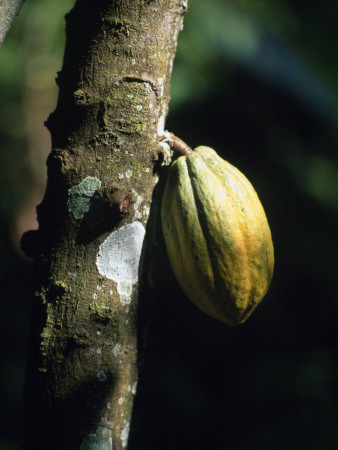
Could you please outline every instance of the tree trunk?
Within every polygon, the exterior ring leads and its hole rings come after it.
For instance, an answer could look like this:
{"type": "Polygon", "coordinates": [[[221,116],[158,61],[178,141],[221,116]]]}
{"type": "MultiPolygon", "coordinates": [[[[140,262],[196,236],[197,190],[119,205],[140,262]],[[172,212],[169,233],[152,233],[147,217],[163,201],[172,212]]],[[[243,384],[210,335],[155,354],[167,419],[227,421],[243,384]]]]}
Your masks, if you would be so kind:
{"type": "Polygon", "coordinates": [[[171,71],[179,32],[187,5],[183,0],[79,0],[67,17],[67,40],[63,68],[57,79],[60,89],[57,107],[46,123],[52,135],[52,150],[48,159],[48,182],[44,200],[38,208],[39,231],[26,233],[22,240],[23,249],[35,258],[36,286],[33,298],[31,335],[26,387],[26,414],[27,418],[26,449],[126,449],[133,402],[137,384],[137,334],[138,278],[142,246],[151,203],[152,193],[158,177],[154,174],[154,166],[160,157],[157,145],[164,132],[164,123],[168,108],[171,71]]]}
{"type": "Polygon", "coordinates": [[[0,0],[0,45],[1,45],[6,35],[10,29],[14,20],[19,12],[23,4],[24,0],[0,0]]]}

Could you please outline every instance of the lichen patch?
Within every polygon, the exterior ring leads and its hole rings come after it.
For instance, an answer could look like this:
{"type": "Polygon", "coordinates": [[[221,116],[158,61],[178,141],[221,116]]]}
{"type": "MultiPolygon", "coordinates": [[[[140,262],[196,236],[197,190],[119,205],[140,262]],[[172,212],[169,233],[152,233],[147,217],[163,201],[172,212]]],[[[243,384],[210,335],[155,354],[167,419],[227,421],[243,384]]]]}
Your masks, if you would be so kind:
{"type": "Polygon", "coordinates": [[[91,200],[94,194],[101,186],[101,182],[98,178],[94,177],[86,177],[81,183],[73,187],[68,190],[68,210],[73,213],[76,219],[83,218],[90,208],[91,200]]]}
{"type": "MultiPolygon", "coordinates": [[[[119,290],[124,290],[125,285],[135,284],[138,280],[138,276],[139,264],[145,231],[144,227],[140,222],[136,221],[131,224],[126,225],[111,233],[100,246],[96,261],[97,268],[100,274],[118,283],[119,290]]],[[[128,293],[130,288],[128,286],[128,293]]]]}
{"type": "Polygon", "coordinates": [[[130,424],[131,423],[127,422],[121,434],[122,447],[124,448],[127,447],[129,434],[130,428],[130,424]]]}
{"type": "Polygon", "coordinates": [[[112,450],[112,429],[105,426],[101,425],[97,427],[95,434],[88,434],[84,439],[81,445],[80,450],[112,450]]]}

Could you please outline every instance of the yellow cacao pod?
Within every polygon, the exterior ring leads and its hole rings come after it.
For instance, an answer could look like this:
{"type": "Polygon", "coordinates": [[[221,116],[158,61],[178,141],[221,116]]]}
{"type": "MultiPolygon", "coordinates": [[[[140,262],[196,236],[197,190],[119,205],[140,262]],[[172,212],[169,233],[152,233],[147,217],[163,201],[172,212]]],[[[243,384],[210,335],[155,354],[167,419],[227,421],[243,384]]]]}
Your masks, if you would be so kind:
{"type": "Polygon", "coordinates": [[[179,157],[170,167],[161,207],[162,229],[171,266],[178,282],[189,299],[204,312],[230,325],[236,325],[244,322],[266,294],[271,281],[274,264],[274,254],[270,229],[261,203],[252,185],[240,171],[217,155],[211,148],[200,146],[190,153],[179,157]]]}

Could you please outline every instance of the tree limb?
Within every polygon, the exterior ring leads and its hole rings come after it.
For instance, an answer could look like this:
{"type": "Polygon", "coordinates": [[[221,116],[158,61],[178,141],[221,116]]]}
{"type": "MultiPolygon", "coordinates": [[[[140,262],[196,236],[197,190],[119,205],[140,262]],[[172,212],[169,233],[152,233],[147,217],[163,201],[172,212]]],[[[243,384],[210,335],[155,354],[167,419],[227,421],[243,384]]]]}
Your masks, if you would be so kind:
{"type": "Polygon", "coordinates": [[[6,35],[11,27],[13,22],[15,18],[19,12],[23,4],[24,0],[0,0],[0,45],[1,45],[6,35]]]}

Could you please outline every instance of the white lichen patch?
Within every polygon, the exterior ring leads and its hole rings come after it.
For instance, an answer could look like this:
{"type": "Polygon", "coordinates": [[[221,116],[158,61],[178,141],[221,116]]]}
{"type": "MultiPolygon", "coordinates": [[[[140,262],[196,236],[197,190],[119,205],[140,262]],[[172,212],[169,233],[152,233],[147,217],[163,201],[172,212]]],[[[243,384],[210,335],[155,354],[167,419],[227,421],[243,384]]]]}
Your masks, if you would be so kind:
{"type": "Polygon", "coordinates": [[[126,225],[111,233],[107,238],[100,246],[96,261],[97,268],[100,274],[118,283],[119,289],[121,289],[121,283],[134,284],[138,281],[138,272],[141,253],[145,232],[144,226],[140,222],[136,222],[126,225]]]}
{"type": "Polygon", "coordinates": [[[127,447],[129,434],[130,428],[130,424],[131,423],[127,422],[123,430],[122,431],[121,436],[122,446],[123,448],[127,447]]]}
{"type": "Polygon", "coordinates": [[[164,133],[165,117],[165,112],[163,112],[158,121],[157,128],[157,135],[160,137],[162,137],[164,133]]]}
{"type": "Polygon", "coordinates": [[[164,89],[164,79],[161,77],[159,77],[158,80],[157,80],[160,87],[161,93],[161,95],[163,95],[164,89]]]}
{"type": "Polygon", "coordinates": [[[79,219],[84,217],[85,214],[89,211],[90,207],[91,199],[96,191],[101,188],[101,181],[96,177],[86,177],[80,184],[73,187],[68,190],[68,210],[74,214],[75,218],[79,219]]]}
{"type": "Polygon", "coordinates": [[[112,352],[115,357],[117,357],[121,354],[123,349],[122,350],[122,345],[119,343],[118,343],[113,347],[112,352]]]}
{"type": "Polygon", "coordinates": [[[125,175],[126,175],[127,178],[130,178],[132,176],[133,172],[131,170],[127,170],[125,175]]]}
{"type": "Polygon", "coordinates": [[[123,306],[129,305],[131,302],[131,297],[129,296],[124,295],[120,295],[120,301],[123,306]]]}
{"type": "MultiPolygon", "coordinates": [[[[142,197],[138,195],[135,202],[133,206],[135,211],[135,218],[138,219],[142,219],[142,214],[138,209],[140,206],[143,200],[143,198],[142,197]]],[[[136,193],[134,190],[134,194],[136,195],[136,193]]]]}
{"type": "Polygon", "coordinates": [[[166,142],[159,142],[158,146],[161,147],[163,153],[168,154],[166,155],[170,155],[170,147],[168,143],[166,142]]]}
{"type": "Polygon", "coordinates": [[[137,391],[137,386],[138,382],[136,381],[135,381],[132,386],[131,391],[132,394],[135,395],[137,391]]]}
{"type": "MultiPolygon", "coordinates": [[[[142,197],[138,195],[135,202],[133,206],[135,211],[136,210],[137,210],[141,204],[143,199],[142,197]]],[[[135,194],[137,193],[134,190],[135,194]]]]}

